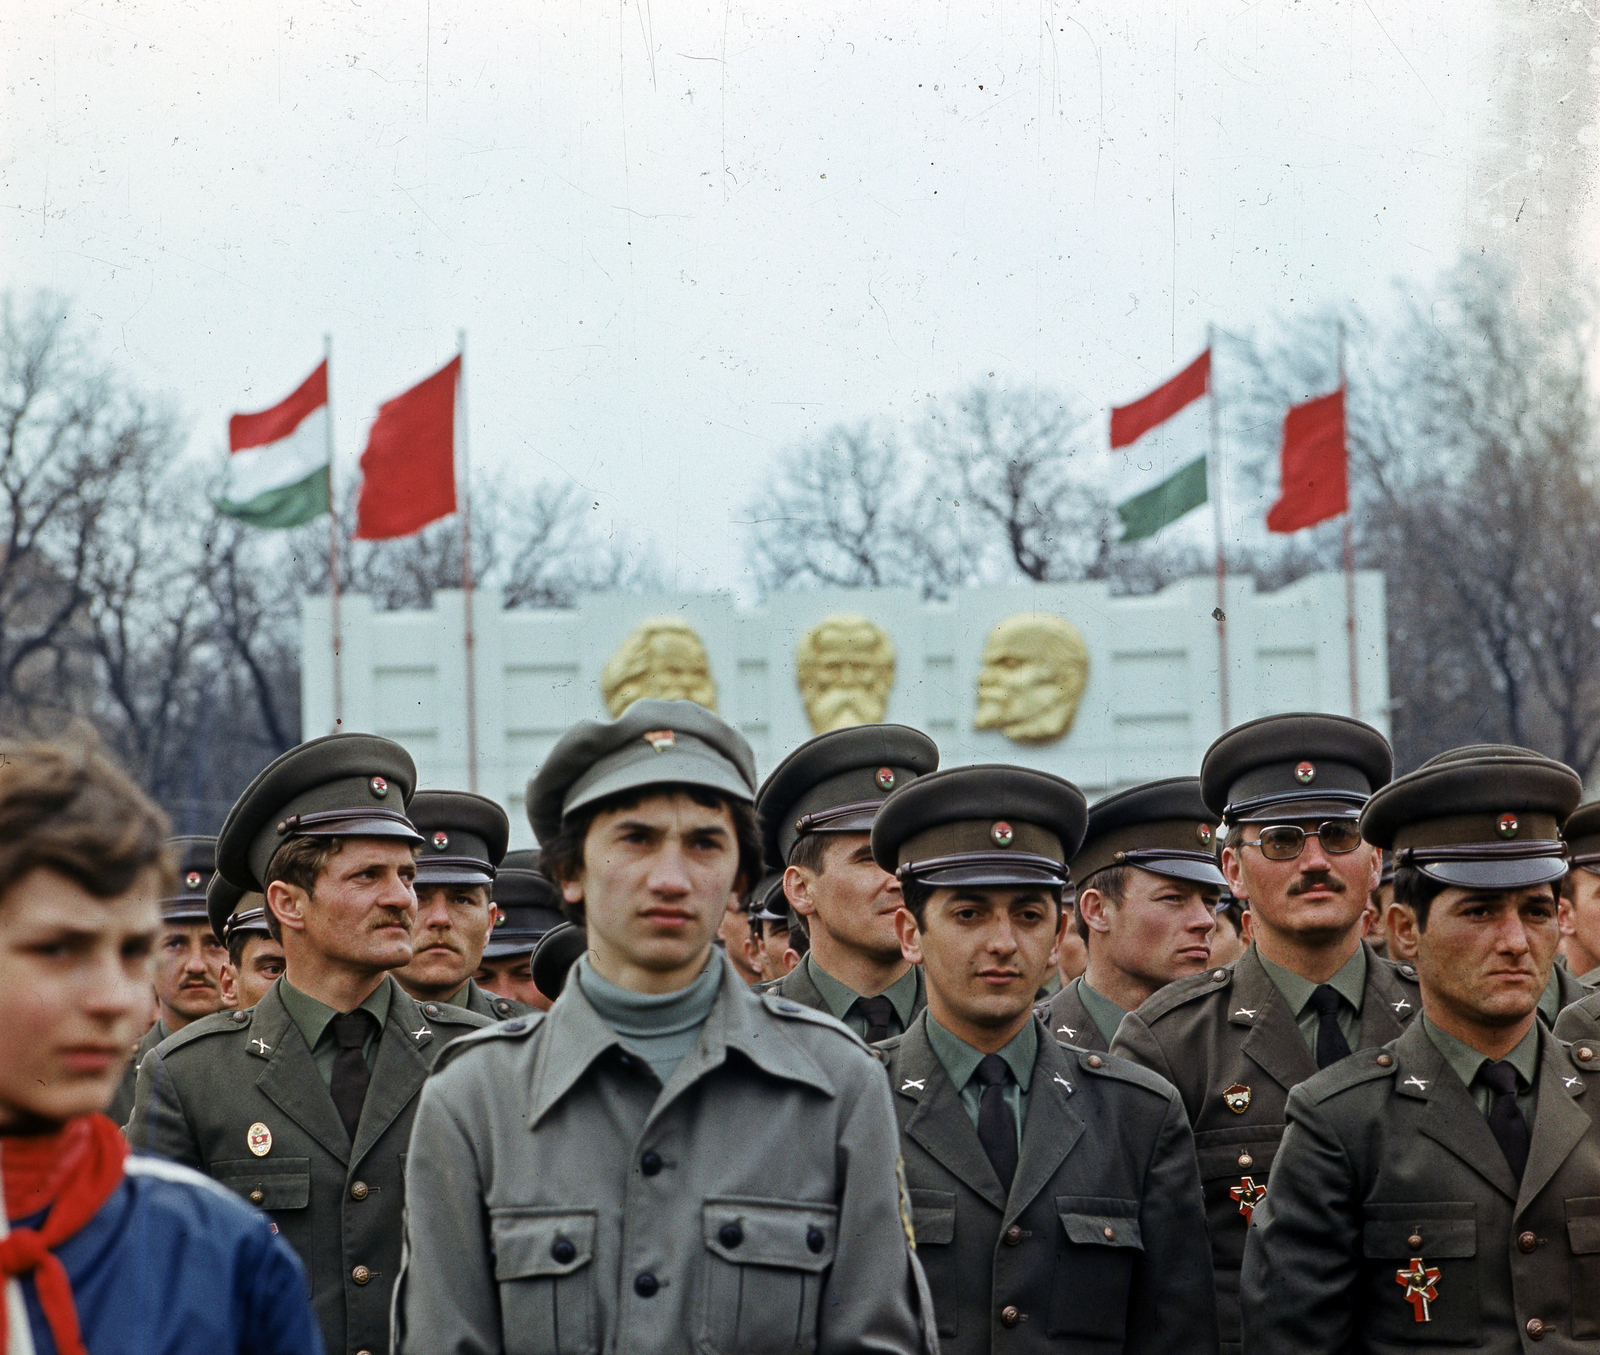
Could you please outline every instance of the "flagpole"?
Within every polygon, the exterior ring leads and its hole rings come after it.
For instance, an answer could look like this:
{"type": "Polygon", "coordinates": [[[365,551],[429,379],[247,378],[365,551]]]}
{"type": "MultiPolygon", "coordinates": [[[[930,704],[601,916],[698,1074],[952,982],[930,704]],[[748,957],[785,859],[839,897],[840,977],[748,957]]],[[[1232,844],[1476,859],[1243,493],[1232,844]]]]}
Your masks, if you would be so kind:
{"type": "MultiPolygon", "coordinates": [[[[333,711],[336,732],[342,728],[342,679],[340,589],[337,501],[334,484],[334,440],[330,385],[325,410],[325,421],[329,507],[329,575],[330,583],[333,711]]],[[[324,333],[326,375],[331,381],[331,333],[324,333]]]]}
{"type": "Polygon", "coordinates": [[[465,350],[465,329],[458,330],[458,355],[461,361],[457,382],[457,394],[461,447],[462,572],[464,595],[464,614],[465,700],[467,732],[468,789],[476,794],[478,785],[473,597],[473,580],[471,560],[470,493],[470,467],[464,354],[465,350]]]}
{"type": "Polygon", "coordinates": [[[1356,624],[1355,585],[1351,517],[1353,500],[1349,496],[1348,478],[1349,472],[1348,441],[1348,392],[1346,387],[1345,338],[1343,318],[1338,321],[1338,375],[1345,419],[1345,456],[1347,483],[1347,503],[1343,526],[1343,546],[1347,616],[1346,621],[1351,707],[1352,717],[1361,719],[1356,624]]]}
{"type": "Polygon", "coordinates": [[[1226,626],[1226,569],[1224,547],[1223,471],[1220,440],[1220,417],[1215,378],[1215,325],[1208,324],[1207,338],[1208,366],[1207,382],[1210,399],[1210,459],[1215,547],[1216,609],[1221,728],[1224,732],[1231,727],[1226,626]]]}

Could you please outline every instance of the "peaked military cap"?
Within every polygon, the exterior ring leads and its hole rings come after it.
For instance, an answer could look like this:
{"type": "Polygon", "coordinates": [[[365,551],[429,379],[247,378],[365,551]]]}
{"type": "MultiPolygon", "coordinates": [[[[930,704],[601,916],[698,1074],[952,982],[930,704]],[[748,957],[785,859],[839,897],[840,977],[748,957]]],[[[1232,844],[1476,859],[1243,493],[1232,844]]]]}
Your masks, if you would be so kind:
{"type": "Polygon", "coordinates": [[[218,869],[238,887],[264,893],[263,880],[275,851],[292,837],[384,837],[420,846],[421,839],[405,814],[405,805],[416,785],[415,765],[405,749],[391,740],[371,734],[341,733],[310,740],[280,755],[255,778],[230,811],[217,844],[218,869]]]}
{"type": "Polygon", "coordinates": [[[489,884],[494,880],[497,868],[505,854],[509,836],[509,819],[501,806],[486,796],[451,790],[420,790],[408,799],[407,816],[425,842],[417,863],[416,885],[489,884]]]}
{"type": "Polygon", "coordinates": [[[744,802],[753,802],[756,782],[754,756],[745,738],[712,712],[692,701],[646,698],[632,703],[616,721],[588,720],[577,723],[562,736],[528,787],[526,799],[528,818],[538,840],[544,844],[556,835],[566,815],[588,804],[619,793],[656,785],[686,785],[704,787],[744,802]]]}
{"type": "Polygon", "coordinates": [[[177,859],[177,890],[161,900],[163,920],[169,922],[208,922],[207,892],[216,874],[217,839],[211,836],[194,835],[170,838],[167,844],[177,859]]]}
{"type": "Polygon", "coordinates": [[[918,730],[895,724],[870,724],[829,731],[808,740],[790,753],[766,779],[755,804],[762,823],[764,858],[770,867],[782,870],[799,838],[813,832],[869,832],[880,807],[892,791],[938,768],[939,752],[933,740],[918,730]]]}
{"type": "Polygon", "coordinates": [[[788,927],[790,914],[783,886],[783,872],[779,871],[765,875],[750,896],[750,917],[762,922],[780,922],[788,927]]]}
{"type": "Polygon", "coordinates": [[[536,987],[553,1002],[562,992],[569,973],[587,949],[587,936],[584,928],[570,922],[563,922],[545,935],[535,949],[530,970],[536,987]]]}
{"type": "Polygon", "coordinates": [[[1373,791],[1389,782],[1393,772],[1393,752],[1384,736],[1365,722],[1343,716],[1315,713],[1293,713],[1265,717],[1239,725],[1223,734],[1207,751],[1201,768],[1200,789],[1206,807],[1230,824],[1319,815],[1355,816],[1373,791]]]}
{"type": "Polygon", "coordinates": [[[1592,801],[1578,806],[1566,820],[1562,833],[1568,849],[1568,859],[1572,865],[1600,875],[1600,801],[1592,801]]]}
{"type": "Polygon", "coordinates": [[[1080,849],[1088,814],[1084,794],[1069,781],[1042,771],[1010,765],[992,764],[948,769],[922,776],[891,793],[873,824],[871,842],[874,859],[882,869],[932,887],[1024,885],[1066,886],[1070,879],[1067,862],[1080,849]]]}
{"type": "MultiPolygon", "coordinates": [[[[258,936],[270,938],[271,934],[267,922],[264,901],[256,906],[238,908],[225,923],[222,940],[226,946],[236,936],[258,936]]],[[[262,899],[260,895],[246,894],[245,901],[262,899]]]]}
{"type": "Polygon", "coordinates": [[[491,887],[491,897],[500,914],[483,953],[486,959],[497,959],[532,952],[544,935],[563,923],[560,889],[553,881],[535,870],[501,867],[491,887]]]}
{"type": "Polygon", "coordinates": [[[1413,867],[1440,883],[1475,889],[1519,889],[1559,879],[1567,869],[1560,829],[1582,796],[1582,783],[1572,768],[1530,750],[1500,745],[1487,754],[1473,748],[1449,751],[1375,793],[1360,819],[1363,836],[1374,845],[1393,849],[1396,867],[1413,867]]]}
{"type": "Polygon", "coordinates": [[[218,871],[213,874],[206,891],[205,903],[207,917],[211,924],[214,936],[225,944],[227,939],[225,932],[229,921],[248,892],[228,880],[218,871]]]}
{"type": "Polygon", "coordinates": [[[499,865],[503,869],[537,871],[541,870],[542,852],[537,848],[525,848],[506,852],[499,865]]]}
{"type": "Polygon", "coordinates": [[[1113,866],[1130,865],[1158,874],[1222,888],[1227,885],[1216,861],[1217,820],[1201,799],[1198,777],[1177,777],[1139,785],[1100,799],[1089,809],[1084,842],[1071,862],[1071,874],[1080,889],[1093,873],[1113,866]]]}

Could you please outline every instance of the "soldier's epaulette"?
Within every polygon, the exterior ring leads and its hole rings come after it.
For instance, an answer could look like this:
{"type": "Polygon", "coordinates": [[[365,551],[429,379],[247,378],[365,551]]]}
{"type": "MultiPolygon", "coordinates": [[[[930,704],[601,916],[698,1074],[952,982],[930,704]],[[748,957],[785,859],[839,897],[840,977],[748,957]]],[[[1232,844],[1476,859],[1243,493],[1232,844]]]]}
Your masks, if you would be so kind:
{"type": "Polygon", "coordinates": [[[1391,1045],[1379,1048],[1362,1050],[1317,1073],[1293,1089],[1290,1096],[1298,1096],[1318,1106],[1333,1097],[1365,1083],[1394,1076],[1398,1064],[1391,1045]]]}
{"type": "Polygon", "coordinates": [[[1148,1025],[1179,1007],[1205,998],[1214,993],[1225,993],[1231,989],[1234,970],[1232,965],[1211,969],[1175,980],[1162,988],[1135,1009],[1142,1020],[1148,1025]]]}
{"type": "Polygon", "coordinates": [[[253,1014],[252,1009],[236,1010],[220,1011],[194,1021],[156,1046],[155,1050],[162,1050],[164,1058],[188,1044],[210,1036],[249,1032],[253,1014]]]}
{"type": "Polygon", "coordinates": [[[1109,1054],[1089,1051],[1057,1041],[1063,1053],[1075,1059],[1085,1075],[1110,1078],[1135,1085],[1152,1092],[1166,1100],[1174,1099],[1177,1094],[1170,1082],[1154,1072],[1129,1060],[1109,1054]]]}
{"type": "Polygon", "coordinates": [[[870,1050],[870,1046],[842,1022],[825,1012],[811,1008],[775,993],[763,993],[760,1000],[768,1010],[782,1018],[811,1024],[827,1029],[846,1038],[862,1048],[870,1050]]]}
{"type": "Polygon", "coordinates": [[[1399,978],[1415,986],[1419,986],[1419,981],[1416,969],[1412,963],[1405,961],[1396,961],[1380,956],[1373,957],[1399,978]]]}
{"type": "Polygon", "coordinates": [[[496,1024],[492,1018],[486,1017],[467,1008],[447,1003],[423,1002],[417,1004],[421,1012],[428,1020],[449,1024],[457,1024],[472,1027],[483,1027],[496,1024]]]}
{"type": "Polygon", "coordinates": [[[477,1017],[478,1026],[466,1034],[453,1038],[440,1053],[433,1063],[432,1071],[436,1074],[468,1050],[491,1042],[521,1040],[529,1037],[545,1021],[547,1013],[536,1010],[503,1022],[486,1022],[485,1018],[477,1017]]]}

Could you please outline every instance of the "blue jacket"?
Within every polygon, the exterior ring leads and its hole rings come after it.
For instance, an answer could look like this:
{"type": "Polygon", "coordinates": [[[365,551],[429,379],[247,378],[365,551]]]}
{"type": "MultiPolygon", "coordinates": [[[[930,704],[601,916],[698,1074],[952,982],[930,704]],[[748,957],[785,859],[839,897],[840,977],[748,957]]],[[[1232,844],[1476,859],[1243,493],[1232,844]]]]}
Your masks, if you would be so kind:
{"type": "MultiPolygon", "coordinates": [[[[124,1181],[89,1223],[55,1250],[70,1278],[86,1349],[93,1355],[324,1355],[301,1263],[268,1219],[226,1189],[186,1167],[147,1156],[129,1155],[124,1181]]],[[[37,1355],[57,1355],[30,1274],[21,1281],[37,1355]]],[[[16,1221],[17,1226],[39,1226],[46,1214],[16,1221]]]]}

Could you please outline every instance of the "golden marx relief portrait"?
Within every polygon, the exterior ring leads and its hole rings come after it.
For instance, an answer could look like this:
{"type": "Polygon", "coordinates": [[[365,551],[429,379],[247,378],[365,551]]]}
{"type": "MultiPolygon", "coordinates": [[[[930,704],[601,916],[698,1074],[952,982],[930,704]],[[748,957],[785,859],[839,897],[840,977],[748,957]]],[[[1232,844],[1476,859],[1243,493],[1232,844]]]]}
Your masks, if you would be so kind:
{"type": "Polygon", "coordinates": [[[687,699],[715,712],[717,692],[706,651],[696,632],[683,621],[669,616],[643,620],[605,665],[601,678],[602,694],[611,716],[616,717],[635,701],[642,698],[687,699]]]}
{"type": "Polygon", "coordinates": [[[796,677],[813,733],[883,721],[895,672],[895,648],[887,632],[866,617],[853,614],[837,614],[825,618],[803,636],[796,650],[796,677]]]}
{"type": "Polygon", "coordinates": [[[1069,732],[1087,682],[1089,663],[1088,649],[1077,629],[1060,616],[1042,613],[1021,613],[1001,621],[988,636],[978,681],[975,729],[996,729],[1018,743],[1037,744],[1058,740],[1069,732]]]}

